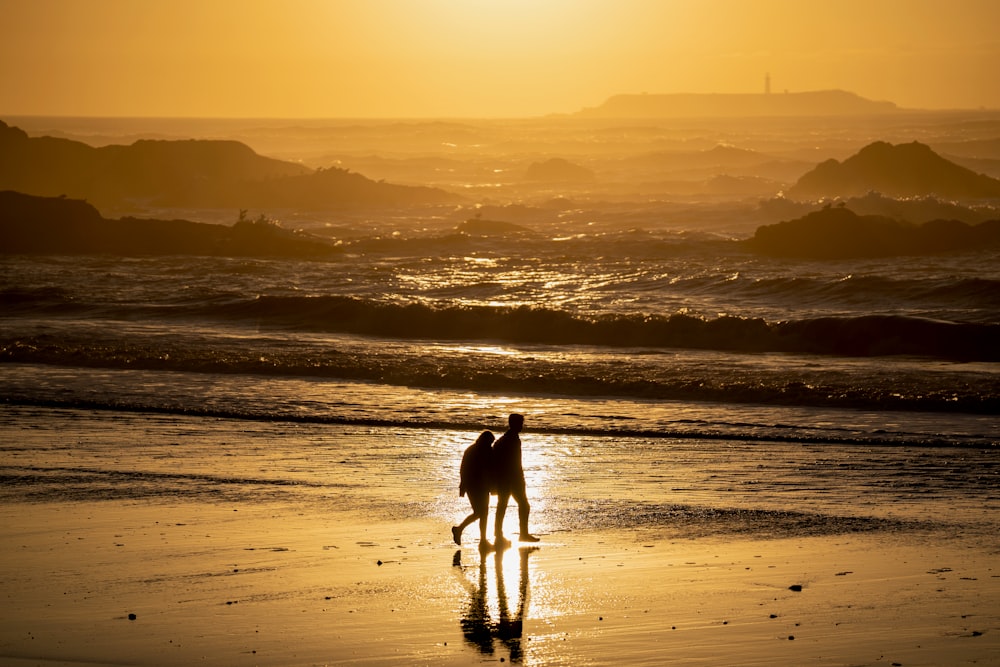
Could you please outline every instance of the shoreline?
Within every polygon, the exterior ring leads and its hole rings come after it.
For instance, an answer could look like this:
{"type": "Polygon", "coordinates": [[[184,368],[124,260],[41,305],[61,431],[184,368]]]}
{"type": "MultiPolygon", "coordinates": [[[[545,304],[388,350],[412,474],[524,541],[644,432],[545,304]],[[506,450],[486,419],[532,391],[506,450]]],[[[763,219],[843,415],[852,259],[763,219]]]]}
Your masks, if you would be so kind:
{"type": "Polygon", "coordinates": [[[478,431],[484,424],[500,428],[507,417],[495,408],[498,401],[537,415],[531,428],[533,433],[565,437],[611,437],[723,442],[728,441],[870,447],[952,447],[964,449],[996,449],[1000,444],[996,434],[1000,421],[996,415],[970,412],[923,412],[906,410],[690,400],[655,400],[609,396],[574,396],[551,394],[506,394],[499,392],[374,384],[362,381],[284,376],[189,373],[166,370],[115,369],[6,363],[0,373],[0,384],[7,394],[1,402],[8,410],[27,417],[48,412],[127,413],[138,418],[198,418],[305,427],[340,426],[478,431]],[[265,391],[253,394],[225,388],[228,383],[238,388],[251,381],[265,391]],[[333,401],[329,397],[347,393],[354,398],[349,404],[333,401]],[[426,407],[435,403],[448,408],[427,413],[426,407]],[[197,401],[207,390],[212,393],[212,402],[197,401]]]}

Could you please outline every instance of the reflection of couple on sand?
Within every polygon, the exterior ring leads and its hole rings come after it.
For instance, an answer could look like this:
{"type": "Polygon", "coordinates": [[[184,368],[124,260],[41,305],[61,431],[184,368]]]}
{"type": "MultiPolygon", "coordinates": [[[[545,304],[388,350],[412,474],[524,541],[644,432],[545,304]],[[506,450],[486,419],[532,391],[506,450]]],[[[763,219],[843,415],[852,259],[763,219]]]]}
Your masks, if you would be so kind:
{"type": "Polygon", "coordinates": [[[519,538],[521,542],[538,542],[538,538],[530,534],[528,527],[530,508],[527,498],[525,481],[522,463],[520,433],[524,424],[524,416],[514,413],[508,417],[508,430],[494,442],[493,432],[484,431],[464,453],[460,470],[460,495],[468,495],[473,512],[458,525],[451,528],[456,544],[460,544],[463,529],[478,518],[480,526],[480,551],[489,551],[493,546],[486,540],[490,493],[498,495],[494,532],[496,548],[503,549],[511,543],[503,537],[503,523],[509,498],[513,497],[518,504],[520,533],[519,538]]]}
{"type": "MultiPolygon", "coordinates": [[[[508,649],[511,663],[521,663],[524,654],[522,646],[523,627],[528,601],[528,583],[529,579],[528,556],[539,547],[529,546],[519,548],[519,580],[517,605],[512,616],[504,580],[504,550],[497,551],[495,555],[497,599],[497,621],[492,619],[489,607],[487,577],[487,560],[484,556],[480,559],[477,584],[465,581],[470,593],[469,605],[461,620],[464,638],[484,655],[494,655],[496,639],[508,649]]],[[[461,549],[454,554],[453,565],[461,567],[461,549]]]]}

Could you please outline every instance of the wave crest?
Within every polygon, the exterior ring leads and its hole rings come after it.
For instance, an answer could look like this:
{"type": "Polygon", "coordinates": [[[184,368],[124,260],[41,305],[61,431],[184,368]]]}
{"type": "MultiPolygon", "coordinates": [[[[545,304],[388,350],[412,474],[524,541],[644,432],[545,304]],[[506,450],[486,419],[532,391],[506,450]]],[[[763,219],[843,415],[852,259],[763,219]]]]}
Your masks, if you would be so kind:
{"type": "Polygon", "coordinates": [[[420,303],[400,304],[373,301],[352,297],[259,297],[252,301],[238,303],[222,309],[224,316],[241,319],[253,318],[257,323],[300,330],[437,340],[488,340],[522,344],[589,345],[618,348],[635,347],[700,349],[745,352],[786,352],[846,356],[913,355],[967,361],[1000,361],[1000,350],[993,343],[1000,338],[1000,325],[950,322],[899,315],[869,315],[853,317],[827,317],[775,322],[736,316],[722,316],[710,319],[679,313],[664,316],[643,314],[611,314],[588,317],[542,307],[451,306],[439,307],[420,303]]]}

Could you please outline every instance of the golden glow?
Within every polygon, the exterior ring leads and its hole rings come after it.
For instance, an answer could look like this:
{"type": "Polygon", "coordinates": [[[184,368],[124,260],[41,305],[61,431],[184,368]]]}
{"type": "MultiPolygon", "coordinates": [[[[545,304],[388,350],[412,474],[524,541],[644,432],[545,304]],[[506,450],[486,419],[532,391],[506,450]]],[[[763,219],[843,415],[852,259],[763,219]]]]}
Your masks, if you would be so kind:
{"type": "Polygon", "coordinates": [[[774,92],[839,88],[909,107],[999,107],[1000,42],[994,35],[1000,20],[1000,4],[990,0],[897,0],[806,3],[781,0],[373,0],[36,0],[4,3],[0,29],[0,114],[333,117],[505,117],[576,111],[618,93],[763,92],[765,73],[771,72],[774,92]]]}
{"type": "Polygon", "coordinates": [[[466,641],[478,647],[481,653],[494,661],[499,653],[501,662],[508,659],[512,663],[533,662],[525,659],[530,655],[532,636],[524,631],[525,624],[530,623],[532,610],[530,598],[533,581],[530,561],[536,547],[514,548],[479,556],[477,563],[462,564],[461,578],[469,595],[461,619],[466,641]]]}
{"type": "Polygon", "coordinates": [[[466,354],[466,353],[487,355],[508,356],[517,356],[521,354],[517,349],[492,345],[458,345],[453,348],[455,352],[466,354]]]}

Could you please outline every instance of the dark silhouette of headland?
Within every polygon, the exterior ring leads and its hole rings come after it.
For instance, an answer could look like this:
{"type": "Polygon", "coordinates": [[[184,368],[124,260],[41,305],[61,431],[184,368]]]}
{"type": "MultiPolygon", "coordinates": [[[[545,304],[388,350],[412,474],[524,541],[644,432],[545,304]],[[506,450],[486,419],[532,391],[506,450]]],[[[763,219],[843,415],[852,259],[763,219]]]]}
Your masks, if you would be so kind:
{"type": "Polygon", "coordinates": [[[243,208],[292,208],[315,210],[332,210],[356,207],[386,207],[459,201],[461,197],[437,188],[382,183],[342,168],[311,169],[296,163],[263,157],[241,142],[212,140],[139,140],[127,146],[113,145],[96,148],[74,140],[49,137],[29,137],[25,131],[0,121],[0,190],[12,190],[39,196],[61,196],[87,200],[102,209],[136,207],[243,208]]]}
{"type": "Polygon", "coordinates": [[[586,108],[575,115],[585,118],[724,118],[747,117],[789,117],[858,116],[895,113],[898,109],[895,103],[869,100],[847,91],[830,90],[792,93],[730,94],[624,94],[611,97],[598,107],[586,108]]]}

